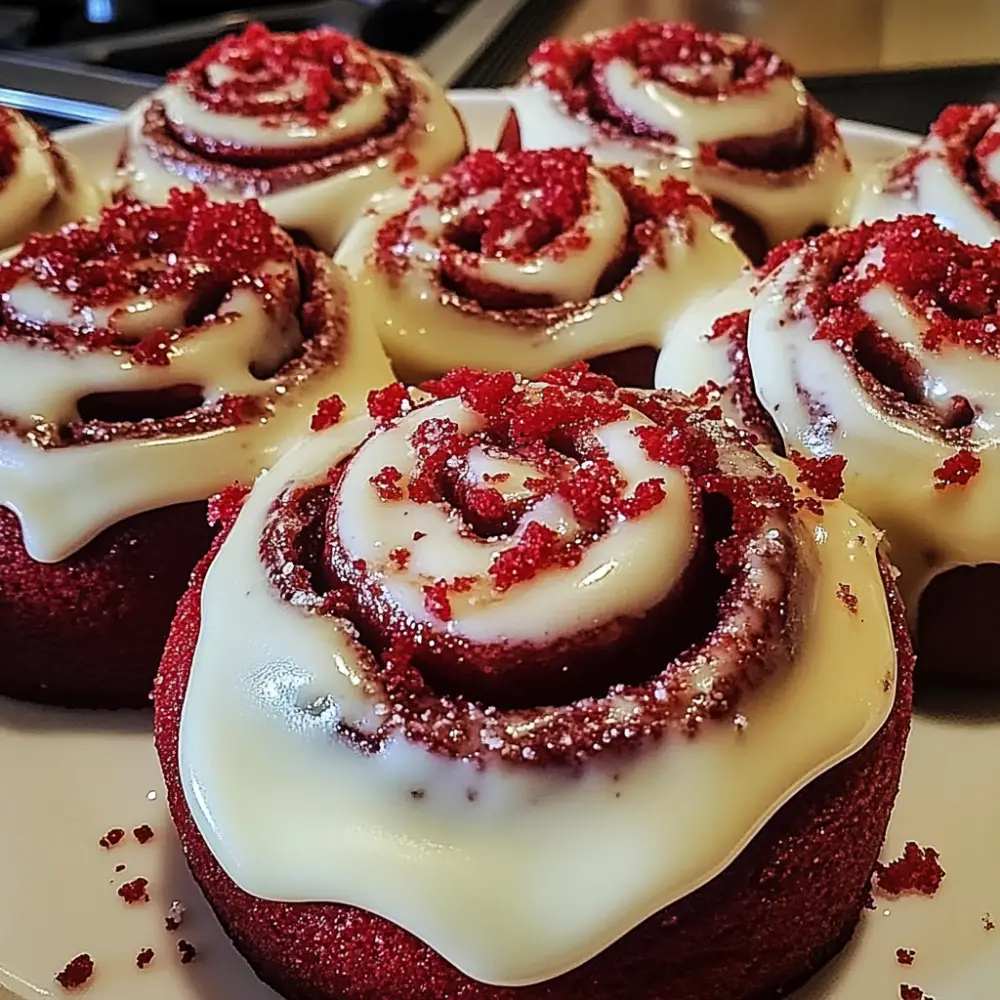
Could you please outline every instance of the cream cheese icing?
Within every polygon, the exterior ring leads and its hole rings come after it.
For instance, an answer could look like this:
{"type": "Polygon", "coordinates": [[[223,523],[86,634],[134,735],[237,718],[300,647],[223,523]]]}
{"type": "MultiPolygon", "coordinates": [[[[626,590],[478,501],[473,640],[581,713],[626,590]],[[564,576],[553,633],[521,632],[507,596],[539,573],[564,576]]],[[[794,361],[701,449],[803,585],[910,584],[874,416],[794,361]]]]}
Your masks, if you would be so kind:
{"type": "MultiPolygon", "coordinates": [[[[371,60],[379,75],[375,82],[365,83],[358,94],[319,124],[292,121],[265,125],[255,118],[215,112],[200,105],[180,84],[169,84],[135,106],[128,114],[127,160],[123,176],[124,188],[151,205],[165,203],[172,188],[202,185],[214,200],[237,200],[259,194],[262,205],[286,228],[306,233],[316,246],[332,252],[373,195],[399,186],[403,176],[435,175],[460,158],[466,145],[462,122],[443,91],[415,62],[394,57],[412,90],[411,125],[405,132],[405,145],[317,177],[309,162],[316,150],[333,142],[348,144],[379,134],[390,99],[400,99],[398,81],[378,59],[371,60]],[[297,152],[290,162],[303,164],[303,182],[274,192],[261,192],[204,180],[195,161],[189,170],[157,155],[155,141],[144,132],[147,113],[156,102],[162,104],[168,122],[182,133],[187,131],[211,142],[297,152]]],[[[224,168],[226,154],[219,152],[217,162],[224,168]]]]}
{"type": "MultiPolygon", "coordinates": [[[[369,730],[383,711],[362,680],[366,670],[352,626],[287,603],[273,590],[260,556],[260,539],[274,501],[288,489],[324,480],[327,470],[360,448],[347,475],[360,475],[397,456],[404,435],[393,430],[368,440],[373,423],[363,418],[304,439],[258,482],[209,571],[202,597],[202,625],[181,722],[180,767],[185,795],[203,837],[230,877],[251,895],[291,902],[334,901],[366,908],[412,931],[469,976],[485,982],[515,986],[543,981],[582,964],[650,915],[694,890],[725,868],[776,810],[814,777],[857,751],[883,726],[894,700],[895,652],[873,528],[842,502],[826,503],[822,519],[805,511],[793,516],[800,554],[812,579],[798,659],[769,679],[741,705],[745,726],[724,722],[703,726],[696,739],[666,737],[610,769],[594,765],[572,776],[546,769],[478,768],[470,761],[441,758],[399,736],[375,754],[363,754],[330,737],[338,721],[369,730]],[[835,595],[842,584],[859,598],[855,616],[835,595]]],[[[630,549],[625,536],[608,538],[607,571],[598,580],[581,568],[553,570],[552,590],[543,605],[533,584],[534,605],[568,622],[602,613],[587,603],[589,586],[613,593],[625,578],[636,578],[616,599],[639,604],[649,599],[651,563],[640,542],[644,533],[662,534],[663,555],[685,548],[688,511],[683,496],[639,520],[630,549]]],[[[347,489],[343,528],[364,555],[376,554],[375,524],[347,489]]],[[[448,628],[506,635],[514,605],[496,612],[463,608],[448,628]]],[[[443,544],[441,525],[429,522],[428,559],[442,577],[462,571],[463,547],[443,544]]],[[[630,460],[613,424],[608,442],[627,464],[630,460]]],[[[479,465],[512,471],[483,453],[479,465]]],[[[527,630],[542,626],[529,609],[527,630]]],[[[630,704],[622,698],[622,722],[627,725],[630,704]]]]}
{"type": "MultiPolygon", "coordinates": [[[[267,263],[261,273],[283,290],[272,295],[253,283],[232,290],[207,321],[170,344],[168,365],[140,364],[125,349],[60,349],[43,340],[0,339],[0,413],[31,429],[23,436],[11,431],[0,434],[0,501],[19,516],[28,553],[39,562],[59,562],[112,524],[143,511],[207,497],[235,481],[248,482],[273,461],[289,437],[306,430],[319,400],[338,392],[351,409],[363,406],[368,390],[392,380],[388,364],[376,340],[359,329],[353,289],[340,268],[320,260],[316,288],[329,296],[324,305],[343,327],[338,356],[325,368],[285,382],[268,373],[303,346],[303,339],[294,308],[301,290],[290,240],[287,254],[267,263]],[[257,399],[262,413],[255,420],[207,430],[198,430],[196,413],[191,426],[152,436],[125,437],[47,448],[43,440],[59,427],[79,419],[79,401],[90,394],[158,390],[181,385],[198,386],[208,406],[232,395],[257,399]]],[[[140,295],[102,311],[74,304],[72,299],[44,288],[25,277],[3,296],[5,310],[28,322],[95,328],[120,322],[119,332],[139,341],[181,317],[192,304],[187,300],[140,295]]]]}
{"type": "MultiPolygon", "coordinates": [[[[621,195],[599,167],[589,169],[590,198],[586,212],[569,232],[529,260],[477,257],[474,276],[520,292],[547,295],[572,307],[553,321],[541,312],[466,310],[440,282],[441,244],[452,219],[433,204],[437,184],[431,182],[414,192],[395,192],[376,198],[342,243],[335,259],[356,278],[364,308],[400,374],[416,382],[460,365],[495,371],[513,366],[529,378],[575,361],[642,346],[659,348],[664,327],[677,316],[691,296],[721,287],[737,275],[745,260],[726,229],[704,208],[689,205],[681,218],[667,218],[660,224],[655,251],[644,253],[630,275],[613,292],[597,294],[599,280],[627,243],[628,212],[621,195]],[[373,257],[382,226],[399,214],[407,212],[407,239],[397,250],[406,265],[401,275],[386,273],[373,257]],[[427,195],[430,203],[411,208],[420,193],[427,195]],[[561,239],[569,249],[559,251],[561,239]]],[[[489,208],[491,191],[467,200],[456,215],[477,207],[489,208]]]]}

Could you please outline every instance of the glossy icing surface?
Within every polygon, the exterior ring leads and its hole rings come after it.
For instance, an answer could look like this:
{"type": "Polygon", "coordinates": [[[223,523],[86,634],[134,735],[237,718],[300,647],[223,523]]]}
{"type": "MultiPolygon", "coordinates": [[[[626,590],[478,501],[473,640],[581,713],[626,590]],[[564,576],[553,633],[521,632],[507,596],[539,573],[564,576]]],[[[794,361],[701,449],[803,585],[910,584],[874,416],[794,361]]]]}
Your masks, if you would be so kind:
{"type": "MultiPolygon", "coordinates": [[[[812,777],[853,753],[879,730],[892,704],[895,657],[877,559],[878,534],[841,502],[824,505],[824,516],[796,515],[795,536],[812,583],[799,656],[742,703],[746,724],[708,723],[693,740],[671,735],[609,768],[595,764],[571,778],[557,768],[475,767],[467,760],[438,756],[399,734],[371,756],[330,737],[340,723],[371,732],[382,711],[362,679],[367,668],[350,627],[284,602],[272,588],[259,554],[259,542],[273,502],[288,489],[315,482],[358,448],[342,483],[341,537],[374,573],[397,530],[380,517],[427,533],[425,552],[416,545],[412,561],[425,573],[446,577],[476,568],[482,544],[471,554],[432,508],[392,504],[390,514],[360,507],[353,481],[387,461],[406,462],[399,426],[369,438],[370,422],[356,421],[308,438],[260,480],[210,571],[203,596],[203,625],[182,720],[181,765],[185,791],[203,835],[231,877],[252,894],[291,901],[329,899],[370,909],[413,931],[466,973],[483,981],[515,985],[546,980],[591,958],[647,916],[697,887],[724,867],[774,811],[812,777]],[[836,595],[843,583],[858,597],[861,614],[853,615],[836,595]]],[[[544,628],[570,628],[652,600],[674,569],[669,554],[687,551],[689,510],[682,495],[674,498],[591,548],[599,564],[550,570],[527,586],[528,599],[547,608],[544,628]]],[[[540,636],[543,624],[514,590],[496,602],[456,604],[448,634],[540,636]]],[[[602,430],[623,468],[638,460],[630,479],[648,474],[613,424],[602,430]]],[[[399,602],[411,602],[406,575],[392,589],[399,602]]],[[[437,406],[461,421],[473,419],[447,400],[437,406]]],[[[625,697],[619,707],[624,725],[631,710],[625,697]]],[[[543,506],[536,517],[561,516],[543,506]]]]}

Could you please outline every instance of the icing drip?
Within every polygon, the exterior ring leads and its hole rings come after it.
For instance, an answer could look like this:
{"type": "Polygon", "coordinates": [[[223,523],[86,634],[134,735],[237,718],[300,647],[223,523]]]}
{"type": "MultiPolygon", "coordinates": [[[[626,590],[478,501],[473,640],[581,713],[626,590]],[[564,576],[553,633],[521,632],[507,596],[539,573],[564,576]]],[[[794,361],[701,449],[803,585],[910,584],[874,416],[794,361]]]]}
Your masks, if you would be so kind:
{"type": "Polygon", "coordinates": [[[531,377],[558,365],[642,346],[659,349],[663,330],[691,295],[715,289],[737,275],[743,259],[703,198],[676,179],[644,184],[625,168],[596,168],[586,153],[565,150],[511,154],[476,152],[438,181],[378,199],[345,239],[336,257],[357,279],[374,324],[400,373],[414,380],[440,374],[456,364],[501,371],[515,360],[519,370],[531,377]]]}
{"type": "Polygon", "coordinates": [[[575,42],[548,40],[532,56],[528,79],[512,92],[523,148],[543,148],[556,144],[587,148],[599,162],[624,163],[655,174],[663,170],[685,178],[712,197],[737,209],[758,222],[770,244],[801,234],[813,226],[841,222],[847,210],[846,191],[850,166],[833,118],[812,100],[790,66],[759,41],[699,30],[690,24],[638,21],[623,28],[595,33],[575,42]]]}
{"type": "Polygon", "coordinates": [[[854,223],[919,214],[932,214],[941,225],[955,232],[966,241],[985,246],[1000,238],[1000,106],[992,103],[979,106],[951,106],[941,114],[922,143],[896,161],[873,168],[864,180],[852,214],[854,223]]]}
{"type": "Polygon", "coordinates": [[[292,902],[330,900],[370,909],[409,929],[472,978],[512,986],[544,981],[582,964],[647,917],[698,887],[725,867],[776,809],[809,780],[862,747],[880,729],[893,703],[895,656],[873,529],[841,502],[822,503],[823,516],[799,508],[785,479],[721,424],[672,395],[620,391],[577,367],[542,385],[459,372],[428,388],[440,399],[417,407],[396,389],[375,399],[375,419],[350,422],[304,440],[256,485],[209,572],[202,598],[202,627],[181,722],[180,765],[185,794],[202,834],[227,872],[250,894],[292,902]],[[603,667],[619,676],[580,697],[499,706],[468,694],[498,667],[502,651],[517,650],[529,676],[554,664],[548,651],[578,635],[600,636],[610,617],[640,619],[682,583],[697,550],[698,531],[719,542],[726,593],[701,639],[672,655],[661,642],[645,676],[620,682],[633,666],[623,645],[602,650],[603,667]],[[538,488],[539,477],[576,484],[602,451],[617,474],[599,511],[576,489],[538,488]],[[505,590],[498,568],[533,523],[550,529],[559,541],[547,560],[538,548],[505,590]],[[469,517],[483,506],[462,495],[462,484],[493,487],[513,512],[488,511],[492,531],[469,517]],[[730,490],[735,520],[718,538],[702,503],[714,489],[730,490]],[[380,639],[363,607],[371,596],[409,629],[380,639]],[[428,580],[447,580],[451,615],[434,614],[421,597],[428,580]],[[464,650],[464,670],[427,681],[448,644],[464,650]],[[627,506],[651,475],[663,481],[663,493],[639,510],[627,506]],[[581,466],[564,480],[553,472],[556,440],[565,461],[581,466]],[[836,595],[843,585],[859,598],[856,615],[836,595]],[[580,433],[570,445],[560,435],[567,426],[580,433]],[[338,588],[349,565],[358,575],[338,588]]]}
{"type": "Polygon", "coordinates": [[[258,23],[239,36],[226,37],[168,80],[166,86],[131,111],[125,176],[128,189],[144,201],[160,204],[173,186],[202,184],[216,200],[236,200],[256,195],[284,227],[306,233],[317,247],[331,251],[371,196],[422,175],[437,174],[459,158],[466,145],[462,125],[443,92],[415,63],[373,51],[330,27],[293,34],[272,33],[258,23]]]}
{"type": "Polygon", "coordinates": [[[97,187],[81,176],[74,160],[53,142],[46,132],[13,109],[0,107],[0,248],[9,248],[35,232],[49,232],[66,223],[96,214],[102,202],[102,196],[97,187]]]}
{"type": "Polygon", "coordinates": [[[846,498],[872,517],[891,537],[893,561],[901,571],[900,588],[913,616],[923,590],[935,575],[958,565],[1000,561],[1000,545],[993,512],[1000,483],[1000,394],[1000,310],[1000,260],[994,247],[979,249],[946,232],[926,216],[858,226],[776,251],[763,277],[749,278],[678,326],[656,376],[659,385],[690,389],[700,378],[727,381],[711,334],[713,320],[730,312],[749,310],[748,351],[757,394],[788,448],[819,456],[842,454],[847,458],[846,498]]]}
{"type": "Polygon", "coordinates": [[[240,206],[213,205],[202,193],[174,193],[166,208],[152,208],[128,201],[104,212],[93,226],[69,227],[49,237],[34,237],[0,267],[3,319],[0,335],[0,500],[20,516],[28,552],[39,561],[59,562],[115,522],[137,512],[209,496],[235,480],[247,482],[272,460],[283,437],[306,428],[318,400],[338,390],[352,406],[390,375],[376,343],[354,336],[347,288],[338,272],[309,251],[301,251],[253,201],[240,206]]]}

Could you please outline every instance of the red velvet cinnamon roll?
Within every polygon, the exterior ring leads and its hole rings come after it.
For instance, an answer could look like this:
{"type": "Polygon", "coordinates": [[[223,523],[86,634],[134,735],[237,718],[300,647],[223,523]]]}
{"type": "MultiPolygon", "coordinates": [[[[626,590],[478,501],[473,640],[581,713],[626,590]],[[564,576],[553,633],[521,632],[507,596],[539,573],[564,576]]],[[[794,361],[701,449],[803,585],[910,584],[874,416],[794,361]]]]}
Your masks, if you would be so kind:
{"type": "Polygon", "coordinates": [[[97,213],[103,200],[97,185],[83,175],[74,159],[55,142],[44,129],[27,119],[18,111],[0,105],[0,248],[10,248],[34,233],[48,233],[62,225],[97,213]]]}
{"type": "Polygon", "coordinates": [[[588,148],[601,162],[621,162],[653,171],[666,170],[684,177],[711,196],[736,225],[744,246],[757,260],[763,248],[841,220],[850,166],[834,117],[810,97],[791,66],[758,40],[700,30],[692,24],[637,20],[622,28],[599,32],[577,41],[549,39],[530,58],[530,72],[523,86],[511,92],[524,148],[564,145],[588,148]]]}
{"type": "Polygon", "coordinates": [[[579,365],[531,383],[509,373],[451,372],[418,403],[400,384],[371,395],[371,419],[349,422],[304,440],[256,485],[182,601],[156,686],[156,736],[172,809],[191,868],[236,945],[266,982],[295,1000],[516,1000],[636,1000],[777,997],[808,976],[845,943],[859,918],[897,788],[909,720],[912,658],[897,596],[870,525],[837,499],[839,468],[821,465],[793,484],[720,420],[677,394],[622,390],[579,365]]]}
{"type": "Polygon", "coordinates": [[[151,207],[129,200],[103,212],[93,225],[69,226],[49,237],[32,237],[0,269],[0,633],[4,634],[0,694],[73,706],[114,707],[145,703],[177,599],[210,539],[205,499],[235,481],[250,482],[290,435],[306,431],[319,401],[337,391],[352,406],[390,375],[377,340],[356,334],[345,276],[315,251],[299,248],[256,203],[220,206],[198,191],[172,194],[166,207],[151,207]]]}
{"type": "Polygon", "coordinates": [[[839,454],[847,458],[845,497],[887,531],[893,561],[901,571],[900,586],[918,636],[921,671],[941,677],[1000,680],[1000,658],[994,638],[996,601],[1000,598],[1000,535],[995,512],[1000,489],[1000,244],[976,248],[924,216],[871,223],[777,249],[763,270],[712,303],[701,304],[673,328],[657,372],[657,384],[689,390],[700,384],[709,400],[723,393],[736,410],[743,400],[752,406],[745,423],[774,429],[786,448],[812,459],[839,454]],[[732,400],[732,385],[745,387],[741,400],[732,400]]]}
{"type": "Polygon", "coordinates": [[[242,35],[225,37],[185,68],[171,75],[166,86],[135,107],[131,115],[124,169],[127,189],[141,200],[160,205],[174,186],[202,185],[217,201],[257,197],[282,226],[306,237],[314,246],[332,251],[372,194],[444,170],[461,156],[466,146],[463,125],[441,89],[412,61],[373,50],[329,27],[294,34],[272,33],[262,24],[251,24],[242,35]]]}
{"type": "Polygon", "coordinates": [[[358,278],[367,316],[371,318],[400,377],[415,382],[463,365],[494,371],[514,368],[530,378],[557,366],[585,359],[623,384],[651,387],[656,355],[666,327],[692,295],[721,287],[738,274],[744,259],[716,218],[707,199],[676,178],[645,182],[626,167],[597,167],[584,151],[564,149],[504,154],[477,150],[436,181],[377,199],[340,246],[336,259],[358,278]]]}
{"type": "Polygon", "coordinates": [[[893,162],[875,167],[864,180],[852,214],[855,223],[926,213],[970,243],[987,245],[1000,238],[1000,104],[990,103],[977,106],[950,105],[935,121],[923,142],[893,162]]]}

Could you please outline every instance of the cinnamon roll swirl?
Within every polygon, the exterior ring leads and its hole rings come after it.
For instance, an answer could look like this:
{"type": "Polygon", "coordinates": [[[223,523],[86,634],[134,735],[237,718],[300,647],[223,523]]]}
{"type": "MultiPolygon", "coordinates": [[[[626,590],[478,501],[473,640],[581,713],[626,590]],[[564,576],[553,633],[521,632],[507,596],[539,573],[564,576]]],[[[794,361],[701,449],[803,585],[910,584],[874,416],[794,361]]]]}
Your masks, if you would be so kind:
{"type": "Polygon", "coordinates": [[[142,201],[161,205],[172,187],[202,185],[217,201],[257,197],[279,223],[325,251],[333,250],[372,194],[443,171],[461,156],[466,146],[463,125],[441,89],[412,61],[372,50],[332,28],[319,28],[295,34],[272,33],[262,24],[251,24],[242,35],[223,38],[192,63],[169,77],[166,86],[135,107],[130,116],[128,145],[124,155],[125,188],[142,201]]]}
{"type": "Polygon", "coordinates": [[[1000,238],[1000,104],[989,103],[977,106],[954,105],[946,108],[932,126],[928,135],[920,144],[895,161],[875,167],[864,180],[854,208],[853,221],[857,223],[926,213],[968,242],[986,246],[1000,238]]]}
{"type": "Polygon", "coordinates": [[[496,371],[513,367],[529,377],[583,359],[623,384],[651,387],[656,355],[666,327],[692,295],[721,287],[738,274],[744,259],[716,218],[707,199],[676,178],[647,183],[625,167],[596,167],[587,152],[564,149],[504,154],[477,150],[437,180],[377,199],[348,236],[335,258],[358,279],[365,306],[400,377],[417,382],[461,365],[496,371]]]}
{"type": "Polygon", "coordinates": [[[765,435],[774,432],[785,448],[812,459],[840,454],[846,458],[846,497],[886,531],[918,641],[922,672],[950,678],[1000,679],[1000,661],[992,639],[995,601],[1000,589],[1000,536],[994,516],[1000,480],[998,389],[1000,385],[1000,244],[980,248],[943,229],[927,215],[861,225],[777,249],[762,270],[713,303],[702,303],[674,327],[657,372],[657,384],[690,390],[701,384],[708,400],[724,396],[732,414],[765,435]],[[749,410],[731,395],[733,385],[742,385],[749,410]]]}
{"type": "Polygon", "coordinates": [[[219,205],[198,192],[173,192],[166,207],[149,207],[130,199],[104,211],[93,224],[69,226],[50,236],[34,236],[0,266],[0,590],[0,628],[5,638],[0,693],[46,701],[104,707],[145,702],[173,610],[191,569],[210,544],[205,499],[234,481],[250,482],[290,435],[307,430],[319,401],[337,391],[349,406],[363,401],[368,390],[389,380],[389,368],[376,340],[357,335],[351,313],[350,290],[342,273],[313,250],[300,249],[256,203],[219,205]]]}
{"type": "Polygon", "coordinates": [[[75,160],[54,141],[42,127],[30,121],[14,109],[0,106],[0,249],[11,248],[34,233],[48,233],[64,224],[95,215],[104,201],[97,185],[83,175],[75,160]]]}
{"type": "Polygon", "coordinates": [[[768,246],[844,219],[850,164],[834,117],[810,97],[791,65],[758,40],[701,30],[690,24],[637,20],[622,28],[593,33],[577,41],[548,39],[530,56],[530,72],[524,84],[511,93],[524,148],[564,145],[587,148],[600,162],[621,162],[655,172],[665,170],[685,178],[714,199],[721,212],[735,222],[745,249],[757,260],[768,246]]]}
{"type": "Polygon", "coordinates": [[[291,452],[229,513],[227,536],[202,566],[181,605],[156,688],[157,743],[187,859],[237,946],[278,992],[306,1000],[462,996],[471,1000],[752,997],[777,994],[810,973],[845,942],[861,910],[895,793],[908,723],[912,654],[873,528],[835,497],[840,470],[823,465],[799,482],[787,479],[716,416],[676,394],[620,389],[577,365],[530,383],[510,373],[452,372],[416,398],[398,383],[369,397],[370,416],[314,435],[291,452]]]}

